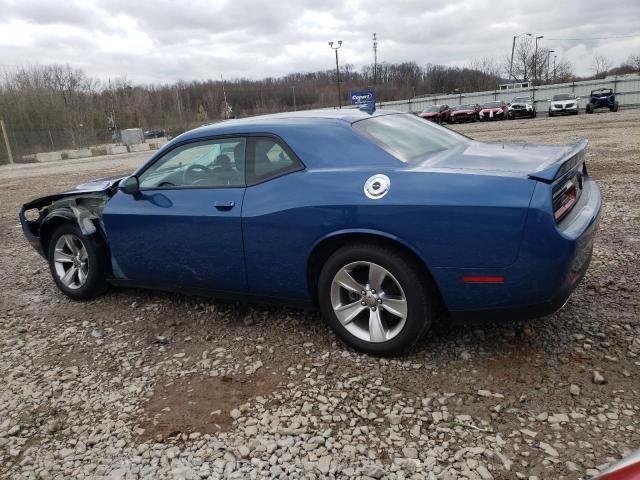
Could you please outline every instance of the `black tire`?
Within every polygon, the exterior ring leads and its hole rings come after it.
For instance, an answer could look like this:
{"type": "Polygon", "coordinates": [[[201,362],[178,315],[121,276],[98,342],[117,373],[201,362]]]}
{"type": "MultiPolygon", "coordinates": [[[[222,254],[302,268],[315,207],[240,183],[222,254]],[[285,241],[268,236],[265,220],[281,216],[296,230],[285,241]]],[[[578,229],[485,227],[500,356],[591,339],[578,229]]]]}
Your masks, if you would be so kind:
{"type": "Polygon", "coordinates": [[[65,223],[58,227],[50,237],[48,249],[48,258],[50,270],[55,283],[62,292],[71,299],[78,300],[90,300],[104,293],[108,288],[107,276],[108,270],[108,259],[104,248],[96,239],[93,235],[89,236],[83,235],[80,229],[77,225],[70,223],[65,223]],[[86,279],[82,285],[76,288],[71,288],[64,284],[56,272],[54,257],[56,242],[64,235],[71,235],[77,239],[85,247],[87,254],[88,273],[86,279]]]}
{"type": "Polygon", "coordinates": [[[591,114],[594,112],[593,105],[590,103],[589,102],[586,106],[586,113],[591,114]]]}
{"type": "MultiPolygon", "coordinates": [[[[409,349],[421,339],[435,320],[438,307],[438,299],[437,290],[433,281],[419,270],[411,259],[391,248],[373,244],[362,244],[358,243],[344,247],[335,252],[324,264],[319,276],[318,291],[319,305],[324,319],[329,326],[342,341],[357,350],[370,355],[383,356],[396,355],[409,349]],[[366,262],[373,263],[387,270],[402,289],[405,295],[407,312],[405,322],[398,333],[387,341],[375,342],[364,340],[349,332],[338,319],[333,308],[331,295],[333,280],[339,271],[353,262],[366,262]]],[[[366,325],[371,311],[377,308],[365,306],[357,318],[366,325]]],[[[357,298],[348,300],[357,302],[357,298]]],[[[359,294],[353,295],[359,298],[359,294]]]]}
{"type": "Polygon", "coordinates": [[[618,110],[619,105],[617,101],[614,101],[614,104],[612,109],[610,110],[613,112],[617,112],[618,110]]]}
{"type": "Polygon", "coordinates": [[[550,118],[554,116],[551,112],[550,110],[548,113],[548,117],[550,117],[550,118]]]}

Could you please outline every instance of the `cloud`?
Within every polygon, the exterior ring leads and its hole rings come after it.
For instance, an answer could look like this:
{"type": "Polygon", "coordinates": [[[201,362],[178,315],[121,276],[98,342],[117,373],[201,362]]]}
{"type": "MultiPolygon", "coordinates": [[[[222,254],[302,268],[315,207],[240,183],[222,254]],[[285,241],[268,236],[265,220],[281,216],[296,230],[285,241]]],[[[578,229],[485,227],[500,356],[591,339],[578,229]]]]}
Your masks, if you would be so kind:
{"type": "Polygon", "coordinates": [[[356,69],[372,62],[371,34],[375,31],[379,40],[378,59],[387,62],[414,61],[420,64],[467,65],[473,58],[492,57],[501,62],[510,51],[512,36],[525,31],[544,36],[539,48],[553,49],[560,59],[570,60],[579,75],[590,75],[593,56],[605,55],[616,65],[632,53],[640,55],[640,3],[636,0],[621,0],[607,5],[606,15],[602,15],[602,2],[593,0],[540,0],[535,3],[504,0],[451,0],[445,3],[425,0],[238,0],[195,0],[181,4],[175,1],[133,2],[129,0],[78,1],[0,0],[0,65],[21,65],[27,63],[67,63],[100,78],[124,76],[135,82],[156,83],[226,77],[262,78],[296,72],[333,68],[334,57],[326,42],[341,39],[340,60],[354,65],[356,69]],[[631,38],[573,40],[596,37],[619,37],[637,35],[631,38]]]}

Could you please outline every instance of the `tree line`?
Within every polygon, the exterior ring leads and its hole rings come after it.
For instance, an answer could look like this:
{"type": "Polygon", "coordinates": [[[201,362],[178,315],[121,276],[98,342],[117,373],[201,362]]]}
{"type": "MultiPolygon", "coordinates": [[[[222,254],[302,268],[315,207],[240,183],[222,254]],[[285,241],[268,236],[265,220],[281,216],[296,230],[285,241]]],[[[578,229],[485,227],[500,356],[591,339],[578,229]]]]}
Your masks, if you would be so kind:
{"type": "MultiPolygon", "coordinates": [[[[117,132],[124,128],[164,129],[176,134],[198,125],[230,117],[240,117],[281,111],[337,106],[337,74],[334,69],[286,75],[255,80],[242,78],[230,80],[180,81],[171,84],[137,85],[125,78],[104,81],[88,76],[83,70],[64,65],[26,65],[19,68],[6,68],[0,71],[0,118],[4,119],[12,146],[17,157],[26,153],[82,147],[117,140],[117,132]]],[[[501,64],[492,58],[476,59],[464,67],[429,64],[421,66],[414,62],[395,63],[383,62],[376,66],[366,65],[358,71],[350,64],[340,65],[340,81],[343,106],[350,103],[348,92],[369,87],[374,87],[378,101],[391,101],[427,95],[493,90],[500,83],[506,82],[511,64],[508,56],[501,64]]],[[[514,56],[512,75],[513,80],[532,80],[534,70],[537,84],[550,75],[558,82],[574,79],[573,68],[568,61],[557,62],[552,73],[547,67],[548,60],[544,52],[532,52],[530,42],[520,42],[514,56]]],[[[619,73],[626,69],[639,69],[639,57],[630,57],[628,62],[614,70],[619,73]]],[[[612,66],[594,58],[600,76],[612,66]]],[[[7,160],[4,145],[0,142],[0,163],[7,160]]]]}

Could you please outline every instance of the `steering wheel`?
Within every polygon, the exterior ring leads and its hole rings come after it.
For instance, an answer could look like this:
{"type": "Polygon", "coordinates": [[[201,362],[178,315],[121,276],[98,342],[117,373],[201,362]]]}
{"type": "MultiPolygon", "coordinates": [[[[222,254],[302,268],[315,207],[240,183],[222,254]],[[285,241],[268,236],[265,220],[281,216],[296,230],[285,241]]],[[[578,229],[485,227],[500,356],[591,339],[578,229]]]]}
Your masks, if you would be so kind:
{"type": "Polygon", "coordinates": [[[184,172],[183,177],[183,184],[195,184],[199,180],[203,180],[197,177],[201,176],[198,174],[204,174],[206,175],[211,173],[211,169],[205,165],[197,164],[193,164],[187,168],[184,172]]]}

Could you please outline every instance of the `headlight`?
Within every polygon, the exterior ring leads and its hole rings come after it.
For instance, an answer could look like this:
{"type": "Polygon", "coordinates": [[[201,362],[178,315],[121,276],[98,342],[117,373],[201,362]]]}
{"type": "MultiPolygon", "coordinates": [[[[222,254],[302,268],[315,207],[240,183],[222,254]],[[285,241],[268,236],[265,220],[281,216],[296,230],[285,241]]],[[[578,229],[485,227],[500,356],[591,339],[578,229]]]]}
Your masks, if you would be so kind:
{"type": "Polygon", "coordinates": [[[497,113],[504,113],[503,110],[504,109],[499,109],[498,108],[497,113]]]}

